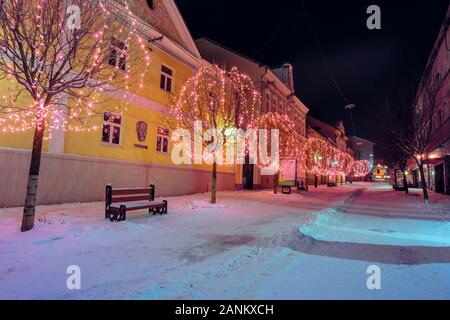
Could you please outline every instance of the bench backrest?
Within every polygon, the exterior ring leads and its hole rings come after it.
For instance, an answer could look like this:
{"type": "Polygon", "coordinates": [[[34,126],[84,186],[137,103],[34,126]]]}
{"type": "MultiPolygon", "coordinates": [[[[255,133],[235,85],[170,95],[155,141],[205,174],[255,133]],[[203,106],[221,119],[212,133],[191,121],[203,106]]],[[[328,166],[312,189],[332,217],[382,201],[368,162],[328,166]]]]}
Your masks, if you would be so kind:
{"type": "Polygon", "coordinates": [[[106,209],[114,203],[122,203],[138,201],[155,201],[155,187],[152,183],[148,188],[114,188],[110,185],[106,185],[106,192],[105,201],[106,209]]]}

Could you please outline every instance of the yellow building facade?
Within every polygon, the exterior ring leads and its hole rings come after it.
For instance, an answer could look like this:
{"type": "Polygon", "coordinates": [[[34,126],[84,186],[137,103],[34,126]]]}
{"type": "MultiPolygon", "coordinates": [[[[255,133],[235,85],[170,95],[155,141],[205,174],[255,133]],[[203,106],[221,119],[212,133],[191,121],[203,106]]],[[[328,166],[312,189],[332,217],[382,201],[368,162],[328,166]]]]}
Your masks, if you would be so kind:
{"type": "MultiPolygon", "coordinates": [[[[201,62],[201,57],[191,36],[173,0],[157,0],[153,1],[137,0],[130,3],[130,9],[136,14],[137,30],[146,40],[158,39],[149,43],[151,61],[143,83],[143,88],[132,98],[122,116],[113,120],[106,113],[91,120],[98,130],[84,131],[69,131],[55,130],[51,132],[51,138],[44,142],[39,183],[38,204],[45,204],[72,202],[97,201],[104,199],[105,184],[110,183],[118,187],[140,187],[155,183],[158,195],[164,196],[206,192],[211,190],[211,170],[206,166],[175,166],[171,159],[172,142],[170,140],[170,130],[164,127],[163,114],[185,82],[196,73],[201,62]]],[[[25,132],[15,133],[0,133],[0,184],[0,207],[23,206],[34,131],[30,130],[25,132]]],[[[219,169],[218,190],[234,189],[234,167],[223,167],[219,169]]],[[[118,90],[107,94],[108,103],[114,111],[122,102],[122,93],[118,90]]],[[[7,80],[1,80],[0,85],[0,94],[8,88],[7,80]]]]}

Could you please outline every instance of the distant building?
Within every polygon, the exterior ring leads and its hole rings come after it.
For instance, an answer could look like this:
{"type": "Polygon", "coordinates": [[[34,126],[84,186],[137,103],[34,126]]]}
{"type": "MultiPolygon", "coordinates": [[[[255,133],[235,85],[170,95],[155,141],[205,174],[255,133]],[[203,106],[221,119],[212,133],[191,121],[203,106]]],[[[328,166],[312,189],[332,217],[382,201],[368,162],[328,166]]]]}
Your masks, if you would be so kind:
{"type": "MultiPolygon", "coordinates": [[[[297,132],[306,137],[306,116],[309,110],[300,100],[295,94],[294,87],[293,68],[289,63],[277,68],[271,68],[253,60],[243,55],[225,47],[207,38],[201,38],[196,40],[197,47],[202,57],[209,62],[220,66],[227,70],[237,66],[239,71],[246,74],[251,77],[255,87],[259,88],[262,98],[262,112],[275,112],[288,115],[291,120],[295,123],[297,132]]],[[[273,186],[273,176],[261,176],[260,169],[256,165],[251,165],[247,163],[236,167],[235,185],[236,189],[252,189],[269,188],[273,186]]],[[[299,180],[306,179],[306,172],[298,169],[298,176],[299,180]]]]}
{"type": "MultiPolygon", "coordinates": [[[[339,121],[335,127],[322,121],[318,119],[308,115],[307,120],[307,134],[309,138],[318,138],[323,139],[341,151],[346,152],[352,155],[352,153],[348,148],[348,139],[345,132],[345,128],[342,121],[339,121]]],[[[319,178],[318,184],[324,184],[328,182],[328,176],[323,176],[319,178]]],[[[307,181],[308,179],[308,184],[313,184],[315,179],[314,175],[308,174],[307,181]]],[[[336,178],[338,183],[344,182],[345,177],[340,175],[336,178]]]]}
{"type": "Polygon", "coordinates": [[[370,162],[371,168],[375,167],[374,166],[374,149],[375,143],[365,139],[356,136],[352,136],[350,137],[349,138],[349,147],[353,152],[354,158],[357,160],[366,160],[370,162]]]}
{"type": "Polygon", "coordinates": [[[375,181],[389,181],[390,177],[390,170],[387,165],[386,166],[383,162],[377,161],[376,161],[375,165],[372,170],[372,176],[375,181]]]}
{"type": "MultiPolygon", "coordinates": [[[[449,26],[450,16],[450,5],[437,39],[431,53],[422,77],[418,90],[415,103],[415,108],[419,110],[422,108],[430,108],[434,105],[434,110],[432,118],[432,142],[426,152],[431,154],[425,161],[424,171],[428,188],[436,192],[450,195],[450,108],[449,104],[450,90],[450,80],[448,76],[450,61],[450,30],[449,26]],[[425,92],[424,88],[431,88],[432,92],[433,101],[424,98],[425,92]],[[428,104],[423,102],[428,100],[428,104]]],[[[417,187],[421,186],[420,175],[416,164],[411,162],[410,169],[413,175],[413,184],[417,187]]]]}

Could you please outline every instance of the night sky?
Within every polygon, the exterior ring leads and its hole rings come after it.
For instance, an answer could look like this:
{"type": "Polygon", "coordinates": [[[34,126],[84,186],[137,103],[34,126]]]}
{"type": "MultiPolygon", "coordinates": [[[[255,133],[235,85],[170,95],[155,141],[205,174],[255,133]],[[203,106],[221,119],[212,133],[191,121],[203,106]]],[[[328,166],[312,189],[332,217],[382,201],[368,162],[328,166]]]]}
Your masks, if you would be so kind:
{"type": "MultiPolygon", "coordinates": [[[[303,0],[329,65],[344,94],[350,102],[358,106],[353,112],[357,136],[377,142],[378,131],[375,119],[388,91],[407,85],[420,78],[443,21],[449,1],[445,0],[383,1],[341,1],[303,0]],[[380,5],[382,30],[369,30],[366,26],[366,8],[372,4],[380,5]]],[[[216,0],[175,0],[194,38],[205,36],[266,65],[277,67],[288,61],[294,66],[295,87],[297,96],[310,108],[312,115],[333,124],[341,119],[345,121],[348,135],[352,135],[348,112],[343,109],[346,103],[333,83],[305,15],[301,0],[279,0],[275,1],[253,0],[232,1],[216,0]]]]}

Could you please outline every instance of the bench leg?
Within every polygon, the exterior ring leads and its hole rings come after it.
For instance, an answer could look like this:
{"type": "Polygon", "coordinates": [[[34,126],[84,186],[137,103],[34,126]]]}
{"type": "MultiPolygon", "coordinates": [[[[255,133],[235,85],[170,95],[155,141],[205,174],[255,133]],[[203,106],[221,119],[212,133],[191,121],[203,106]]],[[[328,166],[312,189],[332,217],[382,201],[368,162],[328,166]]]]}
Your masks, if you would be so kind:
{"type": "Polygon", "coordinates": [[[125,221],[126,219],[126,207],[122,205],[120,208],[119,220],[117,221],[125,221]]]}
{"type": "Polygon", "coordinates": [[[111,222],[118,221],[119,221],[120,213],[120,209],[114,208],[110,208],[107,212],[107,217],[111,222]]]}
{"type": "Polygon", "coordinates": [[[168,213],[167,208],[168,210],[168,202],[169,201],[165,200],[162,202],[164,203],[164,207],[162,209],[162,213],[160,214],[166,214],[168,213]]]}

